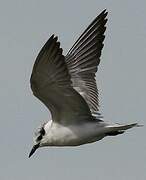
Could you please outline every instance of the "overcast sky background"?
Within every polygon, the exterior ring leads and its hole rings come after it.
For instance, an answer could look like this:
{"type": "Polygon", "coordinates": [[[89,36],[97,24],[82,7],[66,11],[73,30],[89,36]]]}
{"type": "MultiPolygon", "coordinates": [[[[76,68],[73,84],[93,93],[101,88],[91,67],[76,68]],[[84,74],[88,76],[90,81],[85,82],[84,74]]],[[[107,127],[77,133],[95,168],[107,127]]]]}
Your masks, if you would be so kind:
{"type": "Polygon", "coordinates": [[[115,0],[94,0],[90,1],[80,0],[63,0],[59,1],[55,0],[15,0],[11,1],[5,0],[0,0],[0,82],[1,86],[0,103],[0,124],[0,179],[3,180],[68,180],[82,180],[146,180],[146,126],[139,128],[134,128],[128,131],[124,134],[116,137],[108,137],[101,141],[91,144],[73,148],[42,148],[37,151],[31,159],[27,158],[32,145],[32,138],[34,130],[43,122],[50,118],[47,108],[38,100],[32,94],[29,84],[29,79],[34,61],[39,51],[51,34],[58,35],[65,54],[81,33],[102,10],[106,8],[109,12],[108,17],[106,36],[102,53],[101,62],[98,74],[98,85],[100,92],[101,110],[107,120],[112,120],[113,122],[130,123],[137,122],[144,125],[146,121],[146,1],[115,0]]]}

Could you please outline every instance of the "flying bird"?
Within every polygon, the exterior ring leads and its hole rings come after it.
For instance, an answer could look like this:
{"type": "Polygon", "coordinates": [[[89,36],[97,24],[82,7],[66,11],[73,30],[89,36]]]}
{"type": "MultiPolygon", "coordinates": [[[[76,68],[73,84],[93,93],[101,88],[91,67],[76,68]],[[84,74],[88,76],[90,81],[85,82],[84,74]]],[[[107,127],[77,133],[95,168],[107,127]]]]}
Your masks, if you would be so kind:
{"type": "Polygon", "coordinates": [[[108,123],[104,121],[99,109],[98,91],[95,77],[95,73],[97,72],[104,40],[105,36],[104,34],[106,29],[107,15],[107,11],[105,10],[98,15],[86,29],[74,44],[67,54],[68,55],[64,56],[57,37],[52,35],[42,48],[37,57],[33,68],[30,80],[31,88],[35,96],[47,106],[51,113],[52,119],[40,126],[35,133],[33,147],[29,155],[29,158],[39,147],[48,146],[77,146],[98,141],[107,136],[115,136],[124,133],[128,129],[139,125],[136,123],[130,124],[108,123]]]}

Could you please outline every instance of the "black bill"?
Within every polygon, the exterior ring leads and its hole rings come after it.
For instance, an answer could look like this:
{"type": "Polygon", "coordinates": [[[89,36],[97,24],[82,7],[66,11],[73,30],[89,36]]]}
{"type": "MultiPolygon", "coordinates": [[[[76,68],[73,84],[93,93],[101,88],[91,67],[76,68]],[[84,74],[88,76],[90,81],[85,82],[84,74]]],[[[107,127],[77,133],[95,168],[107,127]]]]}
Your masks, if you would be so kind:
{"type": "Polygon", "coordinates": [[[29,159],[39,147],[39,144],[35,144],[37,145],[34,145],[29,155],[29,159]]]}

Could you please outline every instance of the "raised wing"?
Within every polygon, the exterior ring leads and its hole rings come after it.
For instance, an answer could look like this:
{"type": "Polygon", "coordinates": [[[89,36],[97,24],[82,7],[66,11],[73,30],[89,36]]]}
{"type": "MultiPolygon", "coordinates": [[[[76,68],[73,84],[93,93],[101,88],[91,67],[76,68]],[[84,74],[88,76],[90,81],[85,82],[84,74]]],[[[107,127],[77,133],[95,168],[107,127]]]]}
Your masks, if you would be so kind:
{"type": "Polygon", "coordinates": [[[96,85],[95,74],[97,71],[97,66],[99,65],[100,61],[101,51],[103,47],[103,43],[104,37],[105,39],[104,33],[106,29],[105,25],[107,21],[106,17],[107,13],[105,9],[101,14],[94,19],[94,20],[87,28],[75,43],[66,56],[66,61],[69,71],[71,75],[71,79],[73,83],[73,87],[79,92],[86,101],[88,104],[92,113],[98,113],[99,107],[97,86],[96,85]]]}
{"type": "Polygon", "coordinates": [[[37,58],[36,59],[33,69],[30,81],[32,90],[35,96],[39,99],[48,107],[51,112],[53,120],[59,123],[71,123],[71,121],[80,120],[87,118],[92,115],[91,114],[88,106],[84,100],[73,88],[71,84],[70,76],[66,65],[64,56],[62,54],[62,49],[60,48],[60,44],[61,43],[57,42],[57,36],[56,38],[53,34],[41,50],[37,58]]]}

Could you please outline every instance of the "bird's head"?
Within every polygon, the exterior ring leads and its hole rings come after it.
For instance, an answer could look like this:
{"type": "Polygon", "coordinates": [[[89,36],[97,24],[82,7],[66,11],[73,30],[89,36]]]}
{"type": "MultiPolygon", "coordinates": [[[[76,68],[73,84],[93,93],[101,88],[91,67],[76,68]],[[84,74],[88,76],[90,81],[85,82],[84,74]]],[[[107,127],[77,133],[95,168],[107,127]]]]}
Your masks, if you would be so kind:
{"type": "Polygon", "coordinates": [[[45,145],[43,145],[46,138],[46,133],[47,135],[46,131],[47,131],[46,127],[45,127],[47,123],[46,123],[42,125],[36,130],[36,132],[34,134],[34,138],[33,139],[34,143],[30,153],[29,155],[29,159],[31,157],[38,148],[43,146],[45,145]]]}

